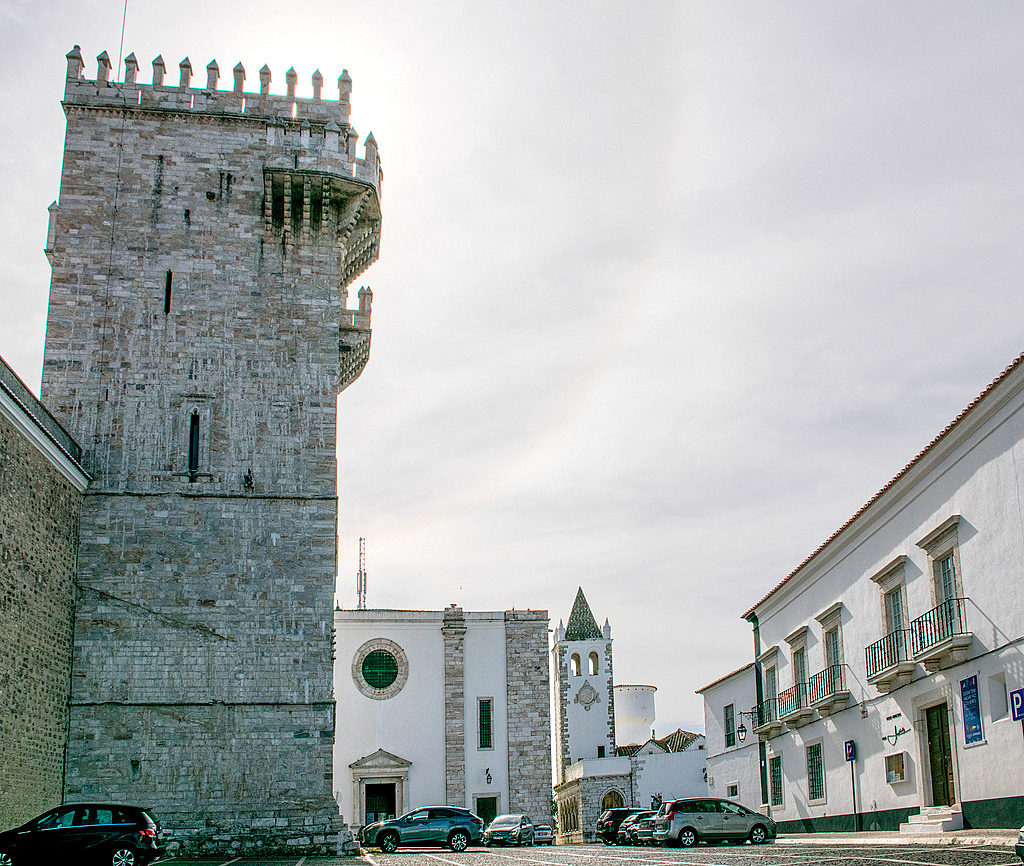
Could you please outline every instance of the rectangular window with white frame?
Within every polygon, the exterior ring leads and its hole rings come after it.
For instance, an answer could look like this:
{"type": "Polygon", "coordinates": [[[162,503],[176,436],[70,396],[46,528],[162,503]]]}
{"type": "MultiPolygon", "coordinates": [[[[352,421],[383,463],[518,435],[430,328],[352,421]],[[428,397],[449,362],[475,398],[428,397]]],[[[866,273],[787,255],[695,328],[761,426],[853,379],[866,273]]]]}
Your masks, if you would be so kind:
{"type": "Polygon", "coordinates": [[[808,802],[820,802],[826,800],[825,778],[822,743],[818,742],[806,746],[807,788],[808,802]]]}
{"type": "Polygon", "coordinates": [[[920,540],[916,544],[927,553],[932,573],[932,587],[933,603],[936,607],[964,595],[960,563],[958,531],[960,515],[954,514],[920,540]]]}
{"type": "Polygon", "coordinates": [[[480,750],[493,749],[493,698],[480,698],[478,701],[478,746],[480,750]]]}
{"type": "Polygon", "coordinates": [[[770,788],[770,804],[774,807],[781,807],[784,802],[783,787],[782,756],[771,756],[768,761],[770,788]]]}

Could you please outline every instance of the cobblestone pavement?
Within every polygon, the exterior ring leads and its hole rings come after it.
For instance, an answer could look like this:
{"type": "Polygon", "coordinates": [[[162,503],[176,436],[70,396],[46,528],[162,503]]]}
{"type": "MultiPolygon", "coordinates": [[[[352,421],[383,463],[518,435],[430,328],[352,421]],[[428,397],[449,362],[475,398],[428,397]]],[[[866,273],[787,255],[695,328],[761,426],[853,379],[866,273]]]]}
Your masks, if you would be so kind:
{"type": "Polygon", "coordinates": [[[370,853],[358,859],[322,857],[207,859],[166,858],[162,863],[172,863],[176,866],[341,866],[517,866],[702,866],[856,866],[1021,866],[1011,847],[946,845],[838,845],[834,846],[788,844],[759,846],[743,845],[701,845],[692,849],[642,848],[610,848],[600,845],[586,845],[517,849],[471,849],[460,854],[444,849],[402,850],[390,855],[370,853]]]}

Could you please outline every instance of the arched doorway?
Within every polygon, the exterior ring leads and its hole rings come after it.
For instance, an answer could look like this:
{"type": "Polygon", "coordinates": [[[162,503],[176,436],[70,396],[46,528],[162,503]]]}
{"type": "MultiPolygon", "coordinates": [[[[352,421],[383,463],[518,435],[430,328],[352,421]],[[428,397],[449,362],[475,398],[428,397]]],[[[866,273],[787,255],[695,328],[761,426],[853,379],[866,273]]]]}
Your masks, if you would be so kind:
{"type": "Polygon", "coordinates": [[[602,811],[624,807],[624,799],[622,794],[618,791],[613,789],[607,792],[602,799],[602,811]]]}

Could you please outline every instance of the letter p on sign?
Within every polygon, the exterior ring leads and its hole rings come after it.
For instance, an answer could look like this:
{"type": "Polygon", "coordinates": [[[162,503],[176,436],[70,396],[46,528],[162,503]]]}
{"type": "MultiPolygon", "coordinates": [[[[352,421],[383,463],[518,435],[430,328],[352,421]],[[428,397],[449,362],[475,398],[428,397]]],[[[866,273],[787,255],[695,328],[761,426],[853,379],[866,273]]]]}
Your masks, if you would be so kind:
{"type": "Polygon", "coordinates": [[[1010,699],[1012,719],[1016,721],[1024,721],[1024,689],[1018,689],[1010,693],[1010,699]]]}

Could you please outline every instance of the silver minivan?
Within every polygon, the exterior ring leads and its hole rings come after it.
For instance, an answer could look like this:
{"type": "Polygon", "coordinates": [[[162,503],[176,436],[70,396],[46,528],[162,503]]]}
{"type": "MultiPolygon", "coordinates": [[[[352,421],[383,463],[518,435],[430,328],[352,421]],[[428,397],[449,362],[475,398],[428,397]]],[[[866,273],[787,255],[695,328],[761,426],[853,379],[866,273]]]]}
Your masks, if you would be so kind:
{"type": "Polygon", "coordinates": [[[776,836],[776,824],[771,818],[728,800],[705,798],[694,798],[663,802],[654,821],[654,841],[664,844],[676,844],[689,847],[702,840],[725,840],[744,841],[749,839],[754,845],[773,840],[776,836]]]}

